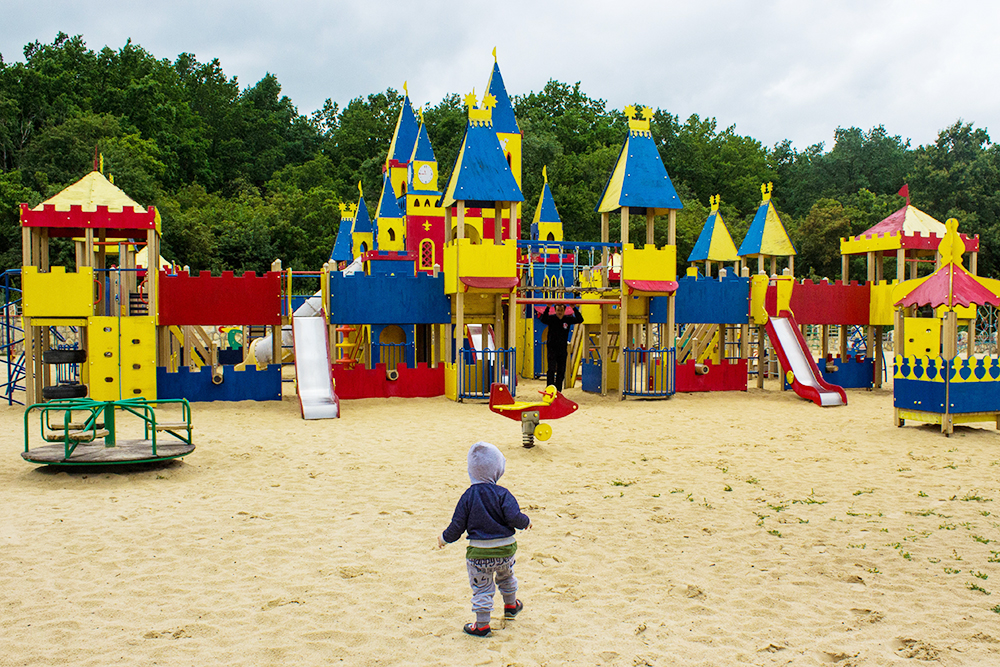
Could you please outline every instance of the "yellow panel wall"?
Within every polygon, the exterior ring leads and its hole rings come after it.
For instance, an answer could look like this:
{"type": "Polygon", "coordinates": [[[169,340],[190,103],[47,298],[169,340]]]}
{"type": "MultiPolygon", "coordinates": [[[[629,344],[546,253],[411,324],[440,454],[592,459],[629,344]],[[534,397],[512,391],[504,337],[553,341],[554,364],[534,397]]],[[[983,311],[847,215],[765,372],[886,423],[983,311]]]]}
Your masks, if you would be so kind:
{"type": "Polygon", "coordinates": [[[897,281],[882,281],[870,284],[870,309],[869,320],[871,325],[875,325],[890,326],[894,324],[894,316],[893,291],[898,283],[897,281]]]}
{"type": "Polygon", "coordinates": [[[90,381],[89,394],[92,399],[98,401],[112,401],[120,399],[119,348],[118,317],[101,317],[88,318],[88,364],[90,381]]]}
{"type": "Polygon", "coordinates": [[[88,319],[88,364],[90,375],[90,398],[100,401],[109,401],[143,397],[151,400],[156,398],[156,374],[155,357],[156,345],[155,326],[151,317],[118,318],[114,317],[93,317],[88,319]]]}
{"type": "Polygon", "coordinates": [[[121,394],[123,399],[142,397],[151,400],[156,399],[156,328],[152,317],[130,317],[120,319],[121,343],[121,394]]]}
{"type": "Polygon", "coordinates": [[[517,257],[516,241],[508,240],[499,245],[487,240],[480,244],[474,244],[468,239],[457,239],[444,247],[445,294],[453,294],[458,290],[459,276],[455,269],[460,251],[460,271],[462,277],[517,277],[516,261],[517,257]]]}
{"type": "Polygon", "coordinates": [[[64,267],[52,267],[49,273],[39,273],[37,267],[25,265],[22,269],[23,315],[27,317],[87,317],[93,314],[94,292],[93,268],[89,267],[81,267],[77,273],[67,273],[64,267]]]}
{"type": "Polygon", "coordinates": [[[673,281],[677,279],[676,270],[676,247],[669,245],[657,250],[653,245],[648,245],[641,249],[637,249],[631,244],[625,244],[623,252],[622,272],[624,280],[673,281]]]}
{"type": "Polygon", "coordinates": [[[914,318],[906,317],[904,321],[904,331],[905,335],[903,357],[938,357],[941,353],[940,343],[941,321],[933,318],[914,318]]]}

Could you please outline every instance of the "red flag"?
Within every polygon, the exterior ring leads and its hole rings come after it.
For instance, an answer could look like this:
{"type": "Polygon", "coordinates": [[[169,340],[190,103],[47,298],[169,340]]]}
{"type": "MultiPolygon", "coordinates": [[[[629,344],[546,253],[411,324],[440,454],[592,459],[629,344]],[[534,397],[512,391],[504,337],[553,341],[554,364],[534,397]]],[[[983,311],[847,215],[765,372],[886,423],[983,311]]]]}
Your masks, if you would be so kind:
{"type": "Polygon", "coordinates": [[[904,184],[900,189],[896,195],[904,197],[908,198],[909,196],[908,188],[908,184],[904,184]]]}

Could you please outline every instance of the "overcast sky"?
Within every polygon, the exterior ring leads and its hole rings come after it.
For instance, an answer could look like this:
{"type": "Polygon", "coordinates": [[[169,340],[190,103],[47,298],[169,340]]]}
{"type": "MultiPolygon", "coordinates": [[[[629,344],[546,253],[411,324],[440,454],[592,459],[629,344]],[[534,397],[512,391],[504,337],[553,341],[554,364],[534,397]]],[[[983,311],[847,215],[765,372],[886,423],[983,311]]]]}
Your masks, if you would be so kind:
{"type": "Polygon", "coordinates": [[[937,2],[926,0],[712,0],[615,2],[611,0],[492,0],[354,0],[269,0],[182,0],[154,3],[113,0],[97,3],[74,0],[4,1],[0,14],[0,51],[7,62],[23,59],[23,46],[34,41],[51,42],[59,31],[82,35],[90,48],[119,48],[130,38],[160,59],[190,51],[203,63],[217,57],[226,73],[245,87],[273,72],[301,113],[310,114],[328,98],[340,103],[391,87],[401,90],[405,80],[414,105],[438,103],[446,93],[482,92],[491,70],[493,46],[510,95],[539,90],[549,79],[582,84],[583,91],[617,109],[634,102],[661,108],[686,119],[691,114],[717,118],[720,130],[730,125],[770,146],[787,137],[800,149],[821,141],[830,149],[837,126],[869,129],[877,124],[917,145],[933,142],[941,129],[961,119],[1000,133],[1000,20],[1000,3],[988,0],[937,2]]]}

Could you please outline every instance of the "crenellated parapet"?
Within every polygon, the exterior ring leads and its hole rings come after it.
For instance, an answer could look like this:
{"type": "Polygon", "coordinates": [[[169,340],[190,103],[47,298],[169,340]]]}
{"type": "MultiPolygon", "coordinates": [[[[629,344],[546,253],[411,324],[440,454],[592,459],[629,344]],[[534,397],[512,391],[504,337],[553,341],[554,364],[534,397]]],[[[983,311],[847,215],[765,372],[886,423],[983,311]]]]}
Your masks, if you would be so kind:
{"type": "Polygon", "coordinates": [[[444,247],[444,290],[446,294],[475,291],[502,291],[509,292],[518,283],[517,268],[517,243],[512,238],[497,245],[488,239],[481,244],[475,244],[469,239],[457,239],[444,247]]]}

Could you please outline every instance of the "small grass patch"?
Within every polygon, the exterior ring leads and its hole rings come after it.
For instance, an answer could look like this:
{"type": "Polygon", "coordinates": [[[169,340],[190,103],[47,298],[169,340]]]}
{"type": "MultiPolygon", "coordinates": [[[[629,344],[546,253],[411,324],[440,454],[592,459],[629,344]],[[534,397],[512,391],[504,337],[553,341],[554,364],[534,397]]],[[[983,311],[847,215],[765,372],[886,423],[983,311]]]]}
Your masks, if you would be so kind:
{"type": "Polygon", "coordinates": [[[990,595],[991,593],[982,587],[977,584],[973,582],[967,582],[966,586],[969,590],[981,593],[985,595],[990,595]]]}

